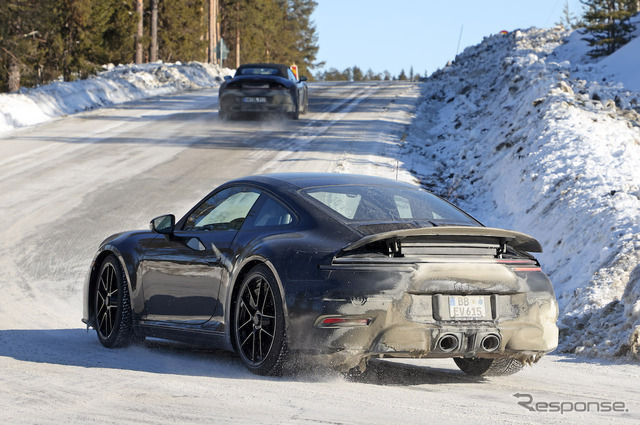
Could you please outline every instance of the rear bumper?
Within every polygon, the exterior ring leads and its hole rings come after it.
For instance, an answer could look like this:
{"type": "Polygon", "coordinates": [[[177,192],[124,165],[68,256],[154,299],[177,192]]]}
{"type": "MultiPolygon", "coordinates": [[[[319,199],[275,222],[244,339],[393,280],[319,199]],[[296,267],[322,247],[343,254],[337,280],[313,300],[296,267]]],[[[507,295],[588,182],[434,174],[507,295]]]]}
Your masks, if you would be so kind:
{"type": "Polygon", "coordinates": [[[291,113],[295,112],[295,104],[289,91],[267,91],[258,93],[237,91],[224,93],[220,99],[220,108],[232,113],[237,112],[261,112],[284,113],[291,113]],[[249,101],[247,99],[257,99],[264,100],[263,102],[249,101]]]}
{"type": "Polygon", "coordinates": [[[457,275],[448,279],[426,280],[420,266],[410,269],[363,271],[333,270],[328,277],[330,290],[321,291],[310,298],[309,281],[305,285],[307,290],[289,304],[289,347],[295,351],[322,353],[330,356],[332,364],[342,364],[346,369],[356,366],[364,359],[371,357],[447,358],[458,357],[474,357],[487,358],[510,357],[526,362],[534,362],[557,347],[558,339],[557,317],[558,307],[551,283],[541,271],[518,273],[499,265],[499,274],[511,276],[512,282],[499,284],[467,281],[463,292],[457,275]],[[491,297],[491,314],[481,320],[452,320],[442,313],[442,298],[462,294],[482,294],[491,297]],[[334,290],[347,286],[353,296],[334,290]]]}

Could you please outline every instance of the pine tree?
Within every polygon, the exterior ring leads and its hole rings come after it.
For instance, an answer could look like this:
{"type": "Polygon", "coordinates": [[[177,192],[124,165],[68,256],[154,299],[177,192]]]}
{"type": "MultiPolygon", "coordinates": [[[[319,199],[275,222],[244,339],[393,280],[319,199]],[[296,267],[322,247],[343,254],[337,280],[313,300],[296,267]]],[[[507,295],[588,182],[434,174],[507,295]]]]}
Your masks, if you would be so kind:
{"type": "Polygon", "coordinates": [[[92,3],[90,15],[90,30],[91,49],[90,60],[98,64],[115,63],[127,63],[131,60],[137,21],[134,2],[118,0],[103,0],[92,3]]]}
{"type": "Polygon", "coordinates": [[[178,61],[190,61],[195,60],[206,61],[207,53],[207,44],[205,38],[206,31],[205,0],[163,0],[159,2],[158,19],[158,39],[159,58],[169,62],[178,61]]]}
{"type": "Polygon", "coordinates": [[[309,71],[318,64],[314,63],[318,49],[316,32],[311,20],[311,15],[316,6],[316,1],[309,0],[220,0],[221,36],[229,47],[230,52],[225,66],[234,67],[236,55],[240,50],[240,63],[261,62],[276,62],[290,65],[295,63],[298,67],[300,75],[309,75],[309,71]],[[238,40],[241,44],[237,49],[238,40]]]}
{"type": "Polygon", "coordinates": [[[363,81],[364,77],[364,75],[362,71],[359,67],[355,66],[353,66],[352,69],[352,81],[363,81]]]}
{"type": "Polygon", "coordinates": [[[91,35],[91,0],[55,0],[54,19],[55,30],[48,53],[50,63],[62,74],[65,81],[69,81],[79,78],[85,78],[96,69],[97,64],[92,61],[93,41],[91,35]]]}
{"type": "Polygon", "coordinates": [[[584,38],[592,48],[588,54],[592,57],[597,57],[609,55],[631,40],[631,33],[635,30],[635,26],[629,21],[632,15],[637,12],[637,0],[581,0],[583,4],[587,6],[584,16],[585,22],[585,30],[584,34],[588,36],[584,38]]]}
{"type": "Polygon", "coordinates": [[[0,90],[12,92],[16,91],[23,85],[33,85],[42,82],[42,68],[40,64],[45,51],[42,48],[49,30],[48,25],[50,23],[48,11],[51,6],[51,0],[5,0],[0,5],[0,90]]]}
{"type": "Polygon", "coordinates": [[[402,69],[398,77],[398,80],[407,80],[407,77],[405,73],[404,69],[402,69]]]}

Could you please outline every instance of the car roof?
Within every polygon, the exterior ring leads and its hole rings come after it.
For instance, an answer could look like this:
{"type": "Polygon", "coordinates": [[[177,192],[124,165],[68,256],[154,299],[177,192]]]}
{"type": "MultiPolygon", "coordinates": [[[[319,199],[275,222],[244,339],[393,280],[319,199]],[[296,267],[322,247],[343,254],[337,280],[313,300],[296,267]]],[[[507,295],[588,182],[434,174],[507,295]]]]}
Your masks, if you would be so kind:
{"type": "Polygon", "coordinates": [[[283,64],[269,63],[252,63],[248,64],[245,64],[241,65],[238,69],[239,70],[246,68],[270,68],[277,69],[281,72],[282,72],[286,75],[287,71],[289,68],[288,66],[283,64]]]}
{"type": "Polygon", "coordinates": [[[296,190],[320,186],[349,185],[395,186],[399,187],[416,188],[416,186],[403,182],[375,176],[351,174],[331,173],[274,173],[260,175],[250,176],[235,180],[234,182],[246,181],[251,181],[281,188],[285,186],[296,190]]]}

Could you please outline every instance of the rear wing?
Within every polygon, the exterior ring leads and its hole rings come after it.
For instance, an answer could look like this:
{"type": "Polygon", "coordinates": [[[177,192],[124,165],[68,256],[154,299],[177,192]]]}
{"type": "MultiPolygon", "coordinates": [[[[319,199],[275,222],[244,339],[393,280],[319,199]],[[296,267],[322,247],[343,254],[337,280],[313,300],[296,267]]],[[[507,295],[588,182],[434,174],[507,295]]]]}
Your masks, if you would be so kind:
{"type": "Polygon", "coordinates": [[[371,243],[386,240],[399,242],[406,238],[426,237],[436,239],[441,239],[448,236],[461,237],[468,237],[470,241],[481,238],[495,238],[499,240],[501,245],[505,244],[517,249],[529,252],[542,252],[542,246],[536,239],[528,235],[515,231],[485,227],[452,226],[396,230],[367,236],[343,248],[341,252],[347,252],[355,250],[371,243]]]}

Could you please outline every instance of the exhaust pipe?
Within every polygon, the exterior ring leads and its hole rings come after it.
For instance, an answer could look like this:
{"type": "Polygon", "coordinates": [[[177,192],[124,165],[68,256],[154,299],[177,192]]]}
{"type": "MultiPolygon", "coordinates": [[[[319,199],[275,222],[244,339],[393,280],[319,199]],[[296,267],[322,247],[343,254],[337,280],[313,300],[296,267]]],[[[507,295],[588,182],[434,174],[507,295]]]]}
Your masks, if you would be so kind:
{"type": "Polygon", "coordinates": [[[438,344],[438,348],[444,352],[451,352],[458,348],[459,342],[459,338],[452,334],[447,334],[439,339],[438,344]]]}
{"type": "Polygon", "coordinates": [[[493,334],[489,334],[483,338],[481,342],[481,346],[483,350],[488,352],[492,352],[496,350],[500,347],[500,337],[497,335],[493,334]]]}

